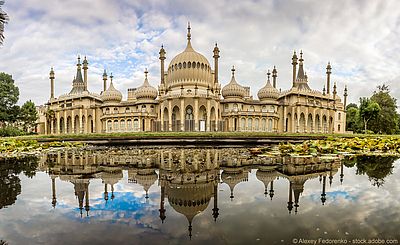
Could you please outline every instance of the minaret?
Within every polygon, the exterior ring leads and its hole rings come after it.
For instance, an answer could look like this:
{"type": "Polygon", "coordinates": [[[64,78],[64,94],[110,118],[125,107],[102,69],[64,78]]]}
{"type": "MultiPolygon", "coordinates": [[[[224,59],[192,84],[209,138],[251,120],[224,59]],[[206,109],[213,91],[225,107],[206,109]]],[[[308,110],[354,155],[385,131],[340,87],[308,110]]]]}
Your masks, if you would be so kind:
{"type": "Polygon", "coordinates": [[[327,79],[326,84],[327,93],[329,96],[330,92],[330,83],[331,67],[330,62],[328,62],[328,64],[326,68],[327,79]]]}
{"type": "Polygon", "coordinates": [[[166,212],[164,204],[165,204],[165,186],[161,186],[161,192],[160,207],[159,211],[160,215],[159,216],[162,222],[163,223],[166,218],[166,216],[165,212],[166,212]]]}
{"type": "Polygon", "coordinates": [[[218,58],[220,57],[219,52],[220,54],[220,51],[217,45],[217,43],[215,43],[215,46],[213,52],[214,56],[213,54],[214,62],[214,83],[217,84],[218,84],[218,58]]]}
{"type": "Polygon", "coordinates": [[[340,177],[340,183],[342,184],[343,183],[344,175],[344,168],[343,170],[344,166],[343,162],[341,162],[341,166],[340,177]]]}
{"type": "Polygon", "coordinates": [[[83,62],[84,79],[84,91],[87,91],[88,89],[87,78],[88,62],[86,57],[85,55],[83,62]]]}
{"type": "Polygon", "coordinates": [[[219,183],[215,182],[214,187],[214,206],[212,210],[213,211],[213,215],[212,213],[215,223],[217,219],[218,215],[219,217],[218,198],[218,184],[219,183]]]}
{"type": "Polygon", "coordinates": [[[333,88],[333,96],[334,104],[336,104],[336,100],[337,88],[336,83],[335,81],[333,88]]]}
{"type": "Polygon", "coordinates": [[[292,58],[293,72],[293,86],[295,83],[296,77],[297,63],[298,65],[297,61],[297,57],[296,52],[295,50],[292,58]]]}
{"type": "Polygon", "coordinates": [[[161,48],[159,52],[159,55],[161,71],[160,78],[161,76],[161,84],[164,85],[165,83],[164,65],[164,61],[166,58],[166,53],[163,47],[163,45],[161,45],[161,48]]]}
{"type": "Polygon", "coordinates": [[[325,191],[326,187],[326,177],[324,174],[323,179],[323,184],[321,198],[322,205],[324,205],[326,201],[326,195],[325,191]]]}
{"type": "Polygon", "coordinates": [[[50,75],[49,77],[51,85],[51,90],[50,99],[54,99],[54,84],[55,74],[52,66],[51,68],[50,75]]]}
{"type": "Polygon", "coordinates": [[[323,95],[327,95],[326,94],[325,84],[323,87],[323,95]]]}
{"type": "Polygon", "coordinates": [[[108,199],[109,199],[107,187],[107,184],[105,184],[104,191],[104,199],[106,202],[107,204],[108,199]]]}
{"type": "Polygon", "coordinates": [[[89,190],[88,186],[89,188],[89,182],[86,186],[86,190],[85,201],[85,210],[87,214],[88,217],[89,215],[90,206],[89,203],[89,190]]]}
{"type": "Polygon", "coordinates": [[[293,208],[293,204],[292,197],[293,196],[292,191],[292,184],[293,183],[289,182],[289,196],[288,205],[287,207],[288,209],[290,215],[293,208]]]}
{"type": "Polygon", "coordinates": [[[347,101],[348,92],[347,89],[347,85],[345,85],[344,92],[344,111],[346,111],[347,101]]]}
{"type": "Polygon", "coordinates": [[[273,82],[273,87],[276,88],[276,84],[277,72],[275,65],[272,72],[273,82]]]}
{"type": "Polygon", "coordinates": [[[272,180],[270,184],[269,197],[270,195],[271,202],[272,200],[272,199],[274,195],[274,191],[273,187],[274,189],[273,185],[274,181],[272,180]]]}
{"type": "Polygon", "coordinates": [[[107,74],[105,69],[104,68],[103,77],[103,92],[106,91],[107,87],[107,74]]]}
{"type": "Polygon", "coordinates": [[[55,208],[57,202],[56,195],[56,188],[55,181],[55,177],[52,176],[51,178],[52,180],[52,207],[55,208]]]}

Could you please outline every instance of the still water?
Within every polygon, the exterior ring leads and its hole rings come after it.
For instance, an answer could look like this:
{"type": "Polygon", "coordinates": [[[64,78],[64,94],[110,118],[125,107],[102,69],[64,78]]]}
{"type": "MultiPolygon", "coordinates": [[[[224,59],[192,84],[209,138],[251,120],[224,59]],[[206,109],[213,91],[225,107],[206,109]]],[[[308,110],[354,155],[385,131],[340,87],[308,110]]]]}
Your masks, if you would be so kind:
{"type": "Polygon", "coordinates": [[[352,239],[384,239],[393,244],[399,244],[400,238],[400,162],[393,157],[385,158],[381,157],[337,158],[254,156],[245,148],[218,149],[160,148],[109,148],[83,151],[71,150],[54,152],[37,157],[24,157],[0,162],[0,240],[9,244],[209,244],[293,244],[303,239],[341,239],[349,244],[352,239]]]}

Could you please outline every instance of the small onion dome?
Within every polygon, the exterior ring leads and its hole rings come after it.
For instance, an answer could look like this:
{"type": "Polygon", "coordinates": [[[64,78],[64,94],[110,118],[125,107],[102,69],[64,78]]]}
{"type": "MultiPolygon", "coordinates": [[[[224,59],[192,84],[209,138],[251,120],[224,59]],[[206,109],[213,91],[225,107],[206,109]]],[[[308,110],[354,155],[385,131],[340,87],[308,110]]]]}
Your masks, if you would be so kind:
{"type": "Polygon", "coordinates": [[[235,70],[234,66],[231,71],[232,71],[232,77],[230,83],[229,83],[225,86],[222,89],[222,94],[224,98],[231,97],[240,97],[240,98],[244,97],[245,93],[246,93],[245,88],[240,85],[236,82],[234,74],[235,70]]]}
{"type": "Polygon", "coordinates": [[[277,99],[279,96],[279,91],[271,85],[270,78],[270,71],[268,71],[267,75],[268,77],[266,85],[259,90],[257,95],[260,100],[269,99],[277,99]]]}
{"type": "Polygon", "coordinates": [[[145,71],[145,79],[143,85],[139,87],[136,91],[135,95],[138,100],[143,99],[149,99],[153,100],[156,99],[158,93],[156,88],[153,87],[149,84],[147,75],[148,73],[147,68],[145,71]]]}
{"type": "Polygon", "coordinates": [[[121,102],[122,98],[122,93],[116,89],[113,85],[112,77],[113,79],[112,73],[110,77],[111,81],[109,88],[105,91],[103,93],[101,96],[101,97],[103,101],[104,102],[114,103],[113,102],[117,103],[121,102]]]}

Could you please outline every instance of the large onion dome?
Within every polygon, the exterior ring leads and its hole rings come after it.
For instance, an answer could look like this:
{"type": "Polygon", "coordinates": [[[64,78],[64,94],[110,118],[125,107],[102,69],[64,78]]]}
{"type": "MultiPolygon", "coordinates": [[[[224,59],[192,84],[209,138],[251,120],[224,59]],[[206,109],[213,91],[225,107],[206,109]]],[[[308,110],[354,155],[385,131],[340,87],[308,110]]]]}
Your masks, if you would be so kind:
{"type": "Polygon", "coordinates": [[[117,103],[121,102],[122,98],[122,93],[116,89],[113,85],[112,77],[113,79],[112,73],[110,77],[111,81],[110,85],[108,89],[102,93],[101,97],[103,101],[104,102],[113,103],[117,103]]]}
{"type": "Polygon", "coordinates": [[[209,62],[205,56],[201,54],[194,50],[191,44],[191,40],[190,25],[188,27],[187,41],[187,45],[184,51],[174,57],[171,61],[168,67],[168,74],[166,84],[166,86],[179,87],[183,84],[192,85],[197,84],[198,86],[207,87],[207,85],[213,85],[213,79],[212,70],[209,62]]]}
{"type": "Polygon", "coordinates": [[[241,98],[245,96],[246,91],[244,87],[240,85],[236,82],[234,74],[235,71],[234,66],[231,71],[232,71],[232,77],[230,83],[229,83],[225,86],[222,89],[222,94],[224,98],[231,97],[239,97],[241,98]]]}
{"type": "Polygon", "coordinates": [[[149,85],[147,73],[148,74],[147,68],[145,71],[145,79],[143,85],[139,87],[136,91],[135,95],[138,100],[144,99],[148,99],[152,100],[156,99],[158,93],[156,88],[152,87],[150,84],[149,85]]]}
{"type": "Polygon", "coordinates": [[[270,74],[271,74],[268,70],[267,76],[268,76],[266,85],[259,90],[257,95],[260,100],[271,99],[277,99],[279,96],[279,91],[271,85],[270,78],[270,74]]]}

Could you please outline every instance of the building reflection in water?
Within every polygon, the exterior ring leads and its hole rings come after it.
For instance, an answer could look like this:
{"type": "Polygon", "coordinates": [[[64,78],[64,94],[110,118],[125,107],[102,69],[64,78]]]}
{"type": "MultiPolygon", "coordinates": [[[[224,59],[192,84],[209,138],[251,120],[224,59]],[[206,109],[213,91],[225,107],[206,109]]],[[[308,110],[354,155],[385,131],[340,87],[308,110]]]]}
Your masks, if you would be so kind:
{"type": "Polygon", "coordinates": [[[73,184],[81,217],[90,215],[90,181],[94,179],[101,179],[104,186],[103,196],[105,203],[114,199],[114,187],[123,177],[123,170],[127,170],[129,184],[137,184],[143,187],[145,194],[145,199],[149,200],[149,188],[158,181],[160,192],[159,216],[162,224],[168,216],[165,205],[166,200],[175,211],[185,216],[188,222],[188,233],[191,238],[193,229],[192,223],[196,215],[200,214],[209,206],[212,198],[212,217],[216,222],[221,210],[218,207],[218,184],[227,184],[231,190],[229,198],[233,201],[235,197],[234,191],[237,184],[248,181],[251,170],[257,169],[256,178],[264,184],[264,195],[272,200],[275,194],[274,183],[278,178],[288,179],[288,197],[287,208],[289,213],[298,213],[300,209],[300,197],[304,190],[305,183],[309,180],[319,178],[321,186],[321,202],[323,206],[327,202],[326,191],[327,180],[332,185],[333,177],[340,169],[340,182],[343,182],[343,165],[338,158],[323,159],[315,157],[266,157],[250,155],[246,149],[184,149],[133,149],[84,152],[68,151],[45,155],[40,161],[39,168],[48,171],[51,178],[52,194],[52,206],[57,207],[56,178],[73,184]]]}

